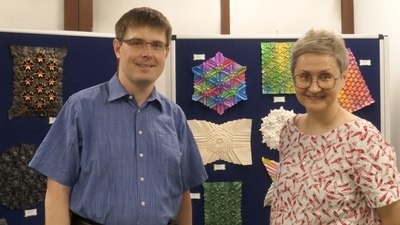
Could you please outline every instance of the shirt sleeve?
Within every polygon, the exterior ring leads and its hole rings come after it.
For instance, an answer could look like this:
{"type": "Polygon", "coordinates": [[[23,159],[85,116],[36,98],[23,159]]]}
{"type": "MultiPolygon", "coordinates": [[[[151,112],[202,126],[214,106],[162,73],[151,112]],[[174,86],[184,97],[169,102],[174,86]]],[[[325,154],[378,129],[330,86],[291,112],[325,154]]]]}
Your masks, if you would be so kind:
{"type": "Polygon", "coordinates": [[[71,96],[66,102],[52,125],[43,141],[40,145],[29,165],[32,168],[38,172],[66,186],[73,186],[78,176],[79,168],[79,162],[80,158],[79,156],[78,129],[76,115],[76,108],[71,96]]]}
{"type": "Polygon", "coordinates": [[[182,180],[183,190],[186,191],[193,187],[199,185],[203,182],[208,178],[199,150],[192,133],[188,124],[187,123],[186,118],[182,110],[179,109],[178,115],[180,121],[179,136],[180,147],[183,154],[181,166],[182,176],[182,180]]]}
{"type": "Polygon", "coordinates": [[[353,150],[360,153],[356,161],[355,172],[355,181],[365,195],[368,205],[372,208],[377,208],[385,206],[397,201],[400,199],[400,176],[396,166],[396,157],[394,148],[385,141],[377,129],[371,124],[367,124],[362,127],[361,131],[355,133],[354,136],[357,142],[356,146],[353,150]]]}

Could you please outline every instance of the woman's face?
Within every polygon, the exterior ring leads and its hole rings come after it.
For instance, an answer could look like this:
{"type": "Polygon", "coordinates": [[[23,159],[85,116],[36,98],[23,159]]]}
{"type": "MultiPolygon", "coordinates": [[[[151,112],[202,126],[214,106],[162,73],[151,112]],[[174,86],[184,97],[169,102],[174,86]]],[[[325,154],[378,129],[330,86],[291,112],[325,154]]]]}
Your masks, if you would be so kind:
{"type": "Polygon", "coordinates": [[[295,90],[296,96],[299,102],[306,108],[307,112],[323,112],[331,109],[333,110],[337,110],[338,102],[338,96],[340,91],[344,85],[344,76],[341,75],[336,59],[330,55],[313,53],[307,53],[300,56],[297,61],[294,71],[294,76],[300,76],[312,81],[310,86],[306,88],[300,88],[296,87],[295,90]],[[327,82],[326,78],[330,79],[331,78],[333,82],[331,86],[328,85],[330,89],[326,88],[328,86],[323,82],[327,82]]]}

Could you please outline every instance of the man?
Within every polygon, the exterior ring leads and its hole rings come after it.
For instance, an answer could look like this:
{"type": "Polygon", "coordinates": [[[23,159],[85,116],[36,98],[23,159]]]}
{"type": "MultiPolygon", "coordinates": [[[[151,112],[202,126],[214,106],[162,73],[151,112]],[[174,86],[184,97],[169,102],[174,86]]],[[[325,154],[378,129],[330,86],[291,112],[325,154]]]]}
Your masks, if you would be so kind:
{"type": "Polygon", "coordinates": [[[71,96],[66,102],[30,164],[32,168],[48,177],[48,181],[45,202],[45,215],[46,225],[89,224],[120,225],[158,225],[177,224],[188,225],[192,224],[192,213],[189,189],[200,184],[208,178],[198,150],[191,132],[187,125],[184,113],[178,106],[157,92],[155,88],[155,82],[162,73],[169,50],[172,29],[167,19],[158,11],[148,8],[136,8],[125,13],[115,25],[116,37],[113,41],[113,48],[118,61],[118,71],[109,81],[81,91],[71,96]]]}

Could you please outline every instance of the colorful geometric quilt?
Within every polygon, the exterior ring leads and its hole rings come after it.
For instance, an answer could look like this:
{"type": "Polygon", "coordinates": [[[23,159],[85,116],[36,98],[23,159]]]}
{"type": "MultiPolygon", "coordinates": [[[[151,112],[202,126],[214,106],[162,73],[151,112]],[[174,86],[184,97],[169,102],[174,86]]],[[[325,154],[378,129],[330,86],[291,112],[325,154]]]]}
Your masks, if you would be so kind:
{"type": "Polygon", "coordinates": [[[242,66],[230,59],[223,56],[222,52],[217,52],[215,56],[199,65],[192,68],[192,72],[194,73],[194,92],[191,100],[197,101],[214,110],[219,114],[222,115],[226,109],[230,108],[242,100],[247,100],[245,75],[246,67],[242,66]]]}
{"type": "Polygon", "coordinates": [[[291,57],[291,50],[294,43],[292,42],[268,42],[264,43],[261,43],[261,52],[262,74],[262,94],[294,94],[294,84],[292,78],[290,67],[291,57]]]}
{"type": "Polygon", "coordinates": [[[339,101],[340,105],[348,111],[353,112],[361,109],[375,102],[371,95],[367,85],[361,73],[356,60],[350,48],[348,48],[349,65],[348,72],[346,76],[346,80],[345,85],[339,94],[339,101]]]}

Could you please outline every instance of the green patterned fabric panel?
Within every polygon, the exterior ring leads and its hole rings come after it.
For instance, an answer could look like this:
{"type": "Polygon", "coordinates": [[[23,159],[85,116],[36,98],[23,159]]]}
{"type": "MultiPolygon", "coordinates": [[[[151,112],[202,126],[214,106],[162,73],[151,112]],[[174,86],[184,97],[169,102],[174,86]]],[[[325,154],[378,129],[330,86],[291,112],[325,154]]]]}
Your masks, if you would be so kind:
{"type": "Polygon", "coordinates": [[[242,186],[242,182],[207,182],[203,183],[204,191],[204,225],[242,225],[241,212],[242,186]]]}

